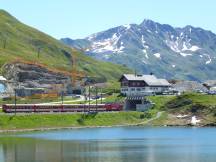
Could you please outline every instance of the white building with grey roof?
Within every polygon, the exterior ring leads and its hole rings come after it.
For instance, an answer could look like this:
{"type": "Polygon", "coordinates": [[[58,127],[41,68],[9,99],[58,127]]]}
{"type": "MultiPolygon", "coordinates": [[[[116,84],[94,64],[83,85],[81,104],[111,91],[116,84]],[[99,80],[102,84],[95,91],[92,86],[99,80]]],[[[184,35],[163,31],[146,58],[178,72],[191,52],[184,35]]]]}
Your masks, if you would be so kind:
{"type": "Polygon", "coordinates": [[[123,74],[119,81],[121,84],[121,93],[127,96],[143,96],[157,94],[161,94],[170,90],[171,86],[171,84],[165,79],[160,79],[153,75],[143,75],[127,74],[123,74]]]}

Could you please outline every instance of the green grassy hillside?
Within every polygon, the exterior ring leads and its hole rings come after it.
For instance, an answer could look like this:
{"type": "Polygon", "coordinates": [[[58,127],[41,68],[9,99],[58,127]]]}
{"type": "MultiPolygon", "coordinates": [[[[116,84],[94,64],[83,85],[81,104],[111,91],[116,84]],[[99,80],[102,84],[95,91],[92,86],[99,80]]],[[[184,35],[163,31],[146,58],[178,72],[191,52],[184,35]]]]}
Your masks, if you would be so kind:
{"type": "Polygon", "coordinates": [[[192,116],[197,116],[201,121],[200,125],[216,125],[216,95],[209,95],[193,93],[188,93],[178,96],[152,96],[148,98],[155,103],[155,106],[149,111],[152,112],[156,112],[163,111],[165,112],[163,116],[153,124],[158,125],[187,125],[190,121],[192,116]],[[175,116],[180,115],[189,115],[187,116],[189,117],[180,119],[175,116]]]}
{"type": "Polygon", "coordinates": [[[130,70],[122,66],[109,63],[101,62],[95,60],[83,54],[82,52],[74,50],[71,52],[70,48],[64,45],[59,41],[46,34],[24,24],[19,21],[4,10],[0,10],[0,66],[1,68],[4,64],[16,61],[34,63],[42,65],[50,69],[57,70],[66,71],[70,71],[72,67],[71,55],[72,52],[72,57],[75,53],[76,54],[78,70],[83,71],[89,76],[93,77],[100,81],[112,80],[118,78],[122,73],[129,72],[130,70]]]}
{"type": "Polygon", "coordinates": [[[180,96],[175,97],[174,99],[168,102],[164,105],[166,109],[170,112],[175,113],[183,113],[197,115],[211,115],[216,116],[216,96],[214,95],[206,95],[191,93],[193,94],[188,93],[190,94],[184,94],[180,96]]]}

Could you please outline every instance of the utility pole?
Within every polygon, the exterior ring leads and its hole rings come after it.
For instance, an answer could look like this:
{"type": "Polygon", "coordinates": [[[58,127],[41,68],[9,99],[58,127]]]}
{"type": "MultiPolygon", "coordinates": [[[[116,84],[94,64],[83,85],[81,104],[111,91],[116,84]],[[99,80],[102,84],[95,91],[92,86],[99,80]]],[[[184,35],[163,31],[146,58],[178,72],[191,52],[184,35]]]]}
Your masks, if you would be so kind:
{"type": "Polygon", "coordinates": [[[14,100],[15,110],[15,116],[16,114],[16,110],[17,106],[16,108],[17,98],[17,91],[18,90],[14,89],[15,96],[14,100]]]}
{"type": "Polygon", "coordinates": [[[89,95],[88,93],[89,98],[88,99],[89,103],[88,108],[90,113],[90,84],[89,86],[89,93],[88,91],[89,95]]]}
{"type": "Polygon", "coordinates": [[[100,94],[101,101],[101,105],[102,103],[102,87],[101,90],[101,96],[100,94]]]}
{"type": "Polygon", "coordinates": [[[88,90],[87,89],[89,88],[85,87],[85,94],[84,98],[85,96],[85,101],[84,112],[88,112],[88,90]]]}
{"type": "Polygon", "coordinates": [[[64,103],[64,83],[62,83],[61,86],[62,90],[61,91],[61,100],[63,106],[64,103]]]}
{"type": "Polygon", "coordinates": [[[64,91],[62,90],[61,94],[61,98],[62,104],[63,106],[64,100],[64,91]]]}
{"type": "Polygon", "coordinates": [[[84,96],[84,101],[85,99],[84,106],[84,115],[86,111],[86,106],[87,96],[86,98],[87,95],[85,91],[84,96]]]}
{"type": "Polygon", "coordinates": [[[98,94],[97,85],[96,87],[96,113],[97,111],[97,100],[98,94]]]}

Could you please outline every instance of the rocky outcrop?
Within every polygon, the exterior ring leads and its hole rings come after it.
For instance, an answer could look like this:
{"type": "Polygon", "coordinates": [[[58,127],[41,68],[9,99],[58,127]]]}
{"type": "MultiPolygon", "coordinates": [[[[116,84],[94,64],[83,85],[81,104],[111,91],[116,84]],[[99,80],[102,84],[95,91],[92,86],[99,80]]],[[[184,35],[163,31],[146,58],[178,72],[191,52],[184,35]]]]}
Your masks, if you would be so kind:
{"type": "Polygon", "coordinates": [[[37,65],[18,63],[14,63],[16,64],[6,64],[3,68],[4,73],[4,77],[8,80],[8,82],[10,89],[15,89],[15,88],[20,90],[21,94],[25,94],[25,92],[24,88],[27,91],[32,93],[27,93],[29,94],[40,91],[40,92],[55,91],[59,92],[63,90],[67,92],[71,90],[71,80],[70,76],[67,76],[61,73],[51,71],[43,67],[41,67],[37,65]]]}

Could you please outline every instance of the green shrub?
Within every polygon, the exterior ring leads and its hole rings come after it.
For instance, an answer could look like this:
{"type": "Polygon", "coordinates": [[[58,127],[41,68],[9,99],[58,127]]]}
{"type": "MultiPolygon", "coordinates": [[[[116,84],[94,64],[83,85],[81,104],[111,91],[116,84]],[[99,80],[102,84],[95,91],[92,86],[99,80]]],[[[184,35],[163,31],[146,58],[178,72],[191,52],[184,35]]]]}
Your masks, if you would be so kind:
{"type": "Polygon", "coordinates": [[[77,121],[80,125],[84,125],[84,120],[81,116],[81,118],[77,119],[77,121]]]}
{"type": "Polygon", "coordinates": [[[166,104],[166,107],[171,109],[176,108],[177,108],[189,105],[193,103],[191,99],[183,98],[178,98],[176,99],[171,101],[166,104]]]}
{"type": "Polygon", "coordinates": [[[141,119],[148,118],[146,119],[152,118],[152,114],[149,112],[144,112],[144,113],[140,115],[140,119],[141,119]]]}
{"type": "Polygon", "coordinates": [[[193,113],[197,113],[198,112],[206,109],[207,111],[208,107],[205,106],[200,104],[195,104],[191,106],[191,112],[193,113]]]}

